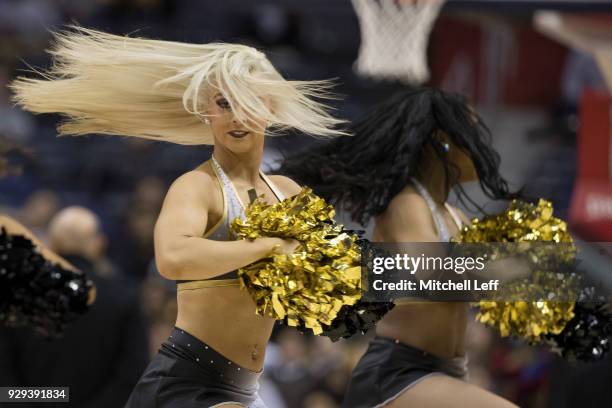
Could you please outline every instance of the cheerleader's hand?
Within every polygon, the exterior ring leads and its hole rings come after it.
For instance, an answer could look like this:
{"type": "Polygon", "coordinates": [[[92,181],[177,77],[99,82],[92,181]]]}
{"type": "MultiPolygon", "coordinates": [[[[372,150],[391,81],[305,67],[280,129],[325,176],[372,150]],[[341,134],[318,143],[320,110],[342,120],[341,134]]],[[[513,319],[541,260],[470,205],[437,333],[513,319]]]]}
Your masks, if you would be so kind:
{"type": "Polygon", "coordinates": [[[299,240],[291,239],[271,238],[275,240],[272,247],[271,255],[281,255],[279,254],[289,255],[295,252],[300,246],[299,240]]]}
{"type": "Polygon", "coordinates": [[[92,284],[93,285],[89,288],[87,302],[87,306],[90,306],[95,302],[97,294],[96,286],[92,284]]]}

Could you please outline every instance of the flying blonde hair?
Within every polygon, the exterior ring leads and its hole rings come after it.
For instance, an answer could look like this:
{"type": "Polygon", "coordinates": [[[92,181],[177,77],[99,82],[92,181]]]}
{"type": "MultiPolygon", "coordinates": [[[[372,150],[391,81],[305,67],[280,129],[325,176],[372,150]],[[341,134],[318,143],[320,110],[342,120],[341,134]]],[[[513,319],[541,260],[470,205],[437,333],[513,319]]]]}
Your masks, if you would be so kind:
{"type": "Polygon", "coordinates": [[[118,36],[80,27],[72,27],[71,31],[55,34],[55,44],[49,52],[53,57],[53,66],[39,79],[20,77],[11,84],[15,102],[34,113],[61,113],[68,119],[57,128],[61,135],[107,134],[129,136],[192,145],[214,143],[210,127],[202,124],[202,119],[206,116],[207,102],[211,92],[219,92],[227,99],[234,114],[243,125],[252,130],[248,124],[251,120],[268,122],[273,134],[290,127],[315,136],[333,136],[347,134],[335,127],[345,122],[330,116],[328,107],[314,98],[334,98],[329,91],[331,81],[288,81],[280,75],[263,53],[245,45],[222,43],[192,44],[118,36]]]}

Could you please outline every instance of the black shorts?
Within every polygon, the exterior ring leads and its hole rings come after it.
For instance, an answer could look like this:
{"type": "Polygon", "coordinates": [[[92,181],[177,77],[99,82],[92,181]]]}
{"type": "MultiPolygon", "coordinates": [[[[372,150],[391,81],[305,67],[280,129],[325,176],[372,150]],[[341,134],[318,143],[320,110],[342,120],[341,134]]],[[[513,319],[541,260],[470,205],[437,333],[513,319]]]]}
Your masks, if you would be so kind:
{"type": "Polygon", "coordinates": [[[402,393],[422,380],[432,375],[449,375],[463,380],[467,375],[466,358],[446,360],[411,346],[386,338],[376,337],[371,342],[366,352],[353,371],[349,386],[342,405],[346,408],[366,408],[383,407],[402,393]]]}
{"type": "Polygon", "coordinates": [[[232,362],[193,336],[179,328],[175,328],[167,341],[163,343],[158,353],[146,369],[130,396],[125,408],[204,408],[220,406],[231,403],[251,408],[266,408],[257,395],[258,379],[261,373],[251,371],[232,362]]]}

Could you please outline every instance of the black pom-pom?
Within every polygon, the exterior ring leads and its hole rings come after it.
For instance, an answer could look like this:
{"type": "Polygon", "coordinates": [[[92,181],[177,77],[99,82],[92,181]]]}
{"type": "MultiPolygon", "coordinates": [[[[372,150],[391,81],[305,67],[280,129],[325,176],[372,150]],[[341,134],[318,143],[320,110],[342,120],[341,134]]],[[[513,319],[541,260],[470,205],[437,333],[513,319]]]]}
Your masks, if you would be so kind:
{"type": "Polygon", "coordinates": [[[598,361],[604,358],[610,350],[610,342],[612,338],[612,312],[610,309],[610,305],[602,301],[596,301],[594,302],[576,302],[574,309],[574,316],[568,323],[564,329],[560,334],[548,336],[547,341],[553,350],[565,358],[570,361],[578,361],[589,362],[598,361]]]}
{"type": "MultiPolygon", "coordinates": [[[[369,330],[375,327],[376,323],[389,311],[395,307],[394,303],[390,302],[365,302],[360,300],[353,305],[347,306],[343,306],[338,313],[337,317],[333,320],[332,325],[322,325],[323,331],[319,336],[329,337],[331,341],[335,342],[341,339],[347,339],[357,334],[364,334],[369,330]]],[[[304,334],[313,332],[302,324],[295,329],[304,334]]]]}
{"type": "Polygon", "coordinates": [[[349,338],[356,334],[364,334],[369,330],[375,327],[376,323],[388,312],[396,306],[391,302],[365,302],[360,300],[356,304],[349,306],[343,306],[331,326],[323,326],[323,333],[320,335],[328,337],[335,342],[342,338],[349,338]]]}
{"type": "Polygon", "coordinates": [[[37,250],[32,241],[22,236],[8,234],[3,227],[0,231],[0,324],[12,327],[30,327],[44,336],[53,337],[60,335],[68,324],[87,309],[88,294],[93,285],[83,274],[67,270],[46,260],[37,250]]]}

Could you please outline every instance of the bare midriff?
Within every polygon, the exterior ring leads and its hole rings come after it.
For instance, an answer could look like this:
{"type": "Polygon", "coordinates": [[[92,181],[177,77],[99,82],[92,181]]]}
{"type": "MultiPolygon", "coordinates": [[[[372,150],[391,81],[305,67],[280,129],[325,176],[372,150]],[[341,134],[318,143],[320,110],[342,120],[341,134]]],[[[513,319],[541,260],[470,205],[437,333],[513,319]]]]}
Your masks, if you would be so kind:
{"type": "Polygon", "coordinates": [[[465,355],[465,336],[467,325],[468,304],[463,302],[423,302],[406,300],[398,305],[385,316],[378,324],[376,330],[378,336],[394,339],[442,358],[453,358],[465,355]]]}
{"type": "Polygon", "coordinates": [[[256,315],[254,303],[247,291],[241,289],[237,286],[205,288],[177,292],[178,312],[176,326],[186,331],[211,347],[228,359],[241,366],[253,371],[260,371],[263,366],[266,345],[270,337],[274,323],[273,319],[256,315]]]}

